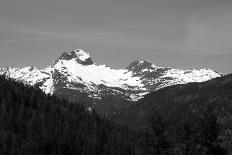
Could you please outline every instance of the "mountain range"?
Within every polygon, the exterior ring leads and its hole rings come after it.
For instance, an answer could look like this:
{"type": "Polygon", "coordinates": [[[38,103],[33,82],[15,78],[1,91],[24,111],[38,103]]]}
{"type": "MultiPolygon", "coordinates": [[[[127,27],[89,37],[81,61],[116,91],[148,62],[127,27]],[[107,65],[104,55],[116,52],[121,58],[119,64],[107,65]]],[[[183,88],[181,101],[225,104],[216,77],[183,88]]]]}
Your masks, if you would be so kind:
{"type": "Polygon", "coordinates": [[[79,49],[74,50],[62,53],[60,57],[51,63],[48,67],[41,69],[37,69],[36,67],[14,68],[10,67],[0,68],[0,74],[13,79],[24,82],[26,84],[38,87],[48,94],[54,94],[58,96],[64,97],[71,101],[81,101],[91,103],[88,107],[92,108],[93,107],[102,113],[108,113],[115,112],[128,103],[130,104],[142,98],[147,94],[165,87],[180,84],[184,84],[194,82],[203,82],[217,77],[221,77],[222,75],[212,70],[207,68],[187,70],[175,69],[168,67],[159,67],[146,60],[133,62],[123,69],[113,69],[105,65],[101,65],[94,63],[89,53],[79,49]]]}
{"type": "MultiPolygon", "coordinates": [[[[43,69],[38,69],[34,67],[16,68],[9,67],[0,69],[0,82],[2,91],[0,91],[0,101],[1,141],[7,146],[9,140],[14,144],[20,144],[21,151],[43,151],[58,152],[55,154],[63,154],[62,152],[87,152],[87,154],[111,154],[113,148],[114,154],[149,154],[148,152],[155,154],[165,153],[178,155],[195,154],[225,155],[232,152],[232,92],[232,73],[225,76],[207,68],[187,70],[175,69],[168,67],[159,67],[145,60],[133,62],[124,69],[113,69],[105,65],[100,65],[93,62],[89,54],[80,49],[71,51],[65,52],[47,67],[43,69]],[[88,151],[92,147],[92,153],[88,151]],[[65,98],[65,100],[58,99],[65,98]]],[[[3,147],[5,152],[18,152],[17,146],[13,145],[10,147],[3,147]]]]}

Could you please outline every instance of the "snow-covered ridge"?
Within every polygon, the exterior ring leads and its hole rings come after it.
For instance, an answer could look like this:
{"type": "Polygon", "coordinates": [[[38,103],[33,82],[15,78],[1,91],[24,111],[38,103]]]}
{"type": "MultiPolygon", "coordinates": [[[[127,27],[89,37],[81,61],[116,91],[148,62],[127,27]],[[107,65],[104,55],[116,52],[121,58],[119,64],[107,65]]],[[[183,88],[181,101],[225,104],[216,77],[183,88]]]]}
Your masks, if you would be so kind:
{"type": "Polygon", "coordinates": [[[136,86],[143,86],[140,82],[138,77],[132,77],[132,72],[128,72],[128,70],[123,70],[125,69],[118,70],[112,69],[109,67],[104,66],[106,65],[98,65],[94,64],[86,66],[83,65],[75,61],[75,59],[70,59],[72,60],[61,60],[56,63],[52,68],[47,68],[47,70],[51,71],[55,69],[59,71],[59,72],[63,72],[66,71],[65,75],[68,77],[68,81],[71,82],[83,82],[87,84],[89,84],[93,83],[97,85],[103,84],[109,87],[125,87],[125,85],[136,86]]]}
{"type": "Polygon", "coordinates": [[[178,84],[182,84],[190,82],[201,82],[209,80],[213,78],[220,77],[221,75],[209,69],[198,69],[188,70],[174,69],[167,67],[158,67],[150,62],[144,60],[142,61],[136,61],[132,63],[124,69],[112,69],[104,65],[99,65],[92,62],[90,54],[80,49],[76,49],[76,50],[65,52],[49,66],[40,70],[34,67],[16,68],[0,68],[0,74],[4,74],[11,78],[22,81],[30,85],[37,85],[46,93],[52,94],[61,88],[76,90],[88,94],[89,97],[100,99],[102,91],[109,91],[109,93],[116,92],[114,93],[120,94],[130,100],[136,101],[148,93],[167,86],[178,84]]]}

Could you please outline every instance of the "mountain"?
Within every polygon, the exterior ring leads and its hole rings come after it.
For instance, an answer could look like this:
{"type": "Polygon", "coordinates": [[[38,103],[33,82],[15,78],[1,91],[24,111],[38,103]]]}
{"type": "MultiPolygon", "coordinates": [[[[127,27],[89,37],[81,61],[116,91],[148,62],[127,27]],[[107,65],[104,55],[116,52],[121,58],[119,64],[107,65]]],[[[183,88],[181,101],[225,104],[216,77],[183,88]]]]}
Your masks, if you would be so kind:
{"type": "MultiPolygon", "coordinates": [[[[144,96],[144,98],[140,100],[113,116],[111,119],[120,124],[128,125],[132,128],[151,132],[154,130],[154,126],[158,128],[161,123],[162,130],[157,130],[167,133],[166,137],[171,138],[173,142],[176,146],[175,147],[183,149],[188,152],[194,152],[194,149],[199,150],[200,146],[206,148],[204,145],[208,145],[208,148],[219,148],[221,147],[230,152],[232,149],[232,137],[231,139],[232,128],[232,74],[230,74],[225,76],[216,78],[205,82],[197,83],[192,83],[170,86],[148,94],[144,96]],[[153,118],[158,118],[157,124],[152,124],[153,118]]],[[[225,153],[220,153],[213,151],[215,153],[208,153],[211,154],[227,154],[225,153]]],[[[201,153],[192,153],[196,155],[201,153]]],[[[180,154],[187,154],[185,153],[177,153],[180,154]]]]}
{"type": "Polygon", "coordinates": [[[0,75],[5,75],[18,81],[22,81],[27,84],[41,88],[46,94],[55,94],[55,95],[67,98],[71,101],[80,101],[91,103],[92,106],[103,113],[111,111],[115,113],[115,109],[119,109],[122,107],[140,99],[146,94],[168,86],[179,84],[183,84],[191,82],[200,82],[209,80],[213,78],[219,77],[222,75],[210,69],[195,69],[189,70],[173,69],[169,67],[158,67],[147,61],[136,61],[132,63],[124,69],[113,69],[105,65],[101,65],[94,63],[88,53],[80,49],[76,49],[76,50],[65,52],[56,60],[47,67],[43,69],[37,69],[36,67],[14,68],[9,67],[0,69],[0,75]],[[99,107],[99,102],[106,103],[104,107],[99,107]]]}
{"type": "Polygon", "coordinates": [[[212,112],[217,116],[218,120],[223,126],[225,132],[224,134],[232,132],[232,93],[232,74],[230,74],[225,76],[209,80],[209,81],[198,83],[191,83],[172,86],[164,88],[146,95],[144,98],[131,105],[131,106],[123,111],[115,117],[118,122],[124,124],[128,124],[134,128],[147,129],[149,130],[151,128],[149,120],[151,115],[155,112],[160,114],[171,126],[175,126],[183,122],[189,118],[190,114],[193,114],[197,116],[202,116],[207,108],[210,107],[212,112]]]}

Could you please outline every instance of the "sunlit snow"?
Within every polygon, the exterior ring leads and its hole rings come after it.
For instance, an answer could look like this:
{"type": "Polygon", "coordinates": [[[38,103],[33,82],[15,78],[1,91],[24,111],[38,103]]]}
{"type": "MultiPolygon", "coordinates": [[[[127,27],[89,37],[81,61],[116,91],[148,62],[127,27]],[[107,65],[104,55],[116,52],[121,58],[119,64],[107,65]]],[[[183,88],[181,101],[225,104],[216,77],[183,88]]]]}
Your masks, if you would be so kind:
{"type": "MultiPolygon", "coordinates": [[[[213,78],[220,77],[221,75],[209,69],[199,69],[187,70],[173,69],[169,68],[160,75],[156,76],[157,69],[164,69],[164,67],[158,67],[152,64],[151,65],[152,68],[145,68],[139,71],[139,75],[133,73],[133,72],[126,69],[113,69],[104,65],[93,64],[87,65],[80,64],[76,59],[83,61],[90,58],[89,54],[80,49],[76,49],[78,50],[74,50],[76,56],[69,60],[59,59],[46,68],[40,70],[34,67],[16,68],[0,68],[0,74],[4,74],[8,77],[18,80],[30,85],[34,85],[39,83],[42,84],[40,87],[45,93],[49,94],[53,94],[54,90],[56,89],[54,85],[54,76],[55,72],[57,72],[68,80],[64,81],[58,77],[57,77],[60,82],[67,82],[63,87],[65,88],[78,90],[79,91],[88,93],[90,97],[96,98],[100,99],[99,95],[100,91],[98,87],[99,85],[103,85],[109,88],[118,88],[128,91],[125,95],[131,98],[131,100],[135,101],[141,98],[146,94],[153,90],[156,90],[165,87],[177,84],[183,84],[191,82],[201,82],[209,80],[213,78]],[[86,87],[76,87],[74,83],[82,84],[86,87]],[[155,75],[155,77],[144,78],[145,74],[151,75],[155,75]]],[[[115,93],[124,94],[121,91],[114,89],[115,93]]],[[[145,62],[140,60],[139,64],[141,65],[145,62]]],[[[69,54],[68,52],[65,53],[69,54]]]]}

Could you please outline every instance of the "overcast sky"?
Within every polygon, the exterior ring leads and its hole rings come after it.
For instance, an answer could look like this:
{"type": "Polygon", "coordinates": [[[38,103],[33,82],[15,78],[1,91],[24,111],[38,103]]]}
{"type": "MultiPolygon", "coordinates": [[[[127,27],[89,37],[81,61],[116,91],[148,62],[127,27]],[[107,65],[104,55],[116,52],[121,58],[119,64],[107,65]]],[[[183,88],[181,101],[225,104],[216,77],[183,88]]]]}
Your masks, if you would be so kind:
{"type": "Polygon", "coordinates": [[[94,62],[117,68],[121,68],[126,66],[133,61],[146,59],[158,66],[167,66],[178,68],[188,69],[205,67],[213,69],[224,74],[232,73],[232,0],[0,0],[0,67],[9,66],[15,67],[16,66],[20,67],[33,65],[39,68],[45,67],[58,57],[63,52],[78,48],[84,49],[90,53],[94,62]]]}

